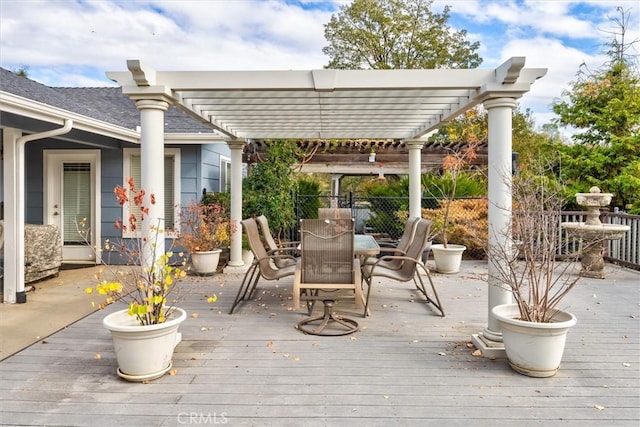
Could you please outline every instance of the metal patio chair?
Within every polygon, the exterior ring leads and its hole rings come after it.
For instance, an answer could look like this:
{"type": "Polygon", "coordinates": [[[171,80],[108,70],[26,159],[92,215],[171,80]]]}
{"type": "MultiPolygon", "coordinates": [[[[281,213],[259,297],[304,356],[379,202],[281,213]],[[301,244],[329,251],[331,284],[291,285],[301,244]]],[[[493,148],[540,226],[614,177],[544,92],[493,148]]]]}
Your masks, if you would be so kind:
{"type": "MultiPolygon", "coordinates": [[[[418,217],[408,217],[403,233],[397,244],[392,246],[385,246],[381,244],[380,251],[381,256],[390,255],[405,255],[415,235],[416,227],[421,218],[418,217]]],[[[396,270],[401,268],[404,260],[395,258],[397,259],[391,259],[380,261],[379,265],[387,268],[396,270]]],[[[379,259],[374,257],[368,257],[365,263],[367,265],[372,265],[379,261],[379,259]]]]}
{"type": "MultiPolygon", "coordinates": [[[[255,219],[258,224],[262,234],[263,241],[265,242],[268,255],[288,255],[295,257],[298,253],[299,242],[287,242],[283,244],[277,244],[270,230],[269,224],[267,219],[263,214],[255,218],[255,219]]],[[[278,268],[282,268],[288,265],[295,264],[296,260],[289,257],[274,257],[273,260],[278,268]]]]}
{"type": "Polygon", "coordinates": [[[427,303],[431,303],[440,313],[443,318],[445,314],[429,271],[422,261],[422,255],[429,242],[430,236],[429,232],[431,225],[431,221],[420,218],[417,222],[414,237],[405,254],[403,255],[389,255],[381,257],[374,263],[363,266],[362,271],[362,275],[363,281],[367,283],[367,292],[365,302],[365,317],[368,313],[369,300],[374,278],[379,277],[389,278],[397,281],[404,282],[413,281],[417,289],[425,296],[427,303]],[[424,272],[430,284],[431,289],[433,293],[433,298],[429,296],[426,289],[421,275],[420,270],[424,272]],[[388,264],[396,261],[402,262],[400,268],[390,268],[388,264]]]}
{"type": "Polygon", "coordinates": [[[354,256],[354,220],[350,219],[302,219],[300,223],[301,249],[300,262],[297,266],[293,286],[293,298],[294,310],[300,307],[301,292],[305,292],[309,315],[311,315],[314,301],[323,300],[324,312],[321,316],[310,317],[298,323],[298,328],[306,333],[318,335],[344,335],[358,331],[358,323],[335,313],[333,309],[336,299],[355,298],[356,306],[361,307],[363,302],[362,286],[359,259],[354,256]],[[312,328],[315,322],[319,322],[318,327],[312,328]],[[348,291],[348,296],[344,296],[344,291],[348,291]]]}
{"type": "Polygon", "coordinates": [[[267,280],[275,280],[294,275],[296,270],[295,259],[289,255],[274,254],[269,255],[261,239],[257,223],[253,218],[249,218],[242,221],[249,245],[254,255],[254,260],[244,276],[235,299],[229,313],[232,314],[237,305],[242,301],[251,298],[256,288],[256,286],[260,278],[267,280]],[[277,268],[277,264],[286,260],[290,260],[294,261],[281,268],[277,268]]]}
{"type": "Polygon", "coordinates": [[[318,208],[318,219],[352,219],[352,212],[350,208],[318,208]]]}

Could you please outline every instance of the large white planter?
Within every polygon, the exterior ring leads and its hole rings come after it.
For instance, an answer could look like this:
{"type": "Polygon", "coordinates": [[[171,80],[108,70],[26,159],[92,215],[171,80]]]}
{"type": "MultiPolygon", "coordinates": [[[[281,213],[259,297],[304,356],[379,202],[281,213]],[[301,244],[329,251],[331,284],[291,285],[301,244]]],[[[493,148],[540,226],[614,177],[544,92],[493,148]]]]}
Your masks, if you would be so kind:
{"type": "Polygon", "coordinates": [[[496,306],[491,311],[500,324],[506,353],[510,365],[515,371],[531,377],[551,377],[558,371],[565,347],[566,337],[569,328],[575,325],[577,321],[572,314],[558,310],[554,316],[554,322],[548,323],[540,323],[517,320],[520,315],[517,304],[505,304],[496,306]]]}
{"type": "Polygon", "coordinates": [[[218,265],[221,252],[221,249],[216,249],[211,251],[196,252],[191,254],[191,259],[194,271],[199,274],[211,274],[216,272],[218,265]]]}
{"type": "Polygon", "coordinates": [[[103,320],[103,324],[111,333],[118,365],[117,373],[120,377],[130,381],[144,381],[156,379],[163,375],[171,369],[174,349],[181,339],[181,334],[177,332],[180,325],[186,318],[186,312],[177,307],[169,320],[161,324],[140,326],[135,317],[127,314],[127,310],[121,310],[108,315],[103,320]]]}
{"type": "Polygon", "coordinates": [[[466,247],[462,245],[448,244],[446,249],[443,244],[431,244],[431,250],[433,253],[437,273],[450,274],[457,273],[459,272],[463,253],[466,249],[466,247]]]}

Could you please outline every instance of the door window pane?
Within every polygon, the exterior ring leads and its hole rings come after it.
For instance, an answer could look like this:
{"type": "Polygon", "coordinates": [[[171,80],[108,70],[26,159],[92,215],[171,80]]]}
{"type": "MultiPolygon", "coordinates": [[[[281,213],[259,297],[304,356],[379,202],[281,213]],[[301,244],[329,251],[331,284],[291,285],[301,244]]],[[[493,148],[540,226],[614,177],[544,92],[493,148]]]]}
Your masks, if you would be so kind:
{"type": "Polygon", "coordinates": [[[82,221],[87,228],[92,222],[91,213],[91,167],[90,163],[64,163],[63,168],[63,183],[62,187],[63,197],[63,208],[60,210],[63,212],[62,231],[64,244],[87,244],[77,230],[82,221]]]}

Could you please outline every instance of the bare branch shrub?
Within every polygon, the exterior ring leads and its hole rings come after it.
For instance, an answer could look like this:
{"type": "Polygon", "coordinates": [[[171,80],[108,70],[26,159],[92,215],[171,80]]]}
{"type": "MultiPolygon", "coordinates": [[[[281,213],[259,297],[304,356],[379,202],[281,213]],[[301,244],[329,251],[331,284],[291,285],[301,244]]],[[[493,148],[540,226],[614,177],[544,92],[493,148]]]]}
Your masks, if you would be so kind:
{"type": "Polygon", "coordinates": [[[552,321],[561,301],[577,283],[581,277],[579,271],[578,252],[560,260],[557,256],[559,247],[563,244],[560,225],[561,221],[561,213],[564,201],[561,184],[540,173],[538,174],[525,174],[513,178],[511,185],[513,204],[512,220],[507,232],[502,232],[489,247],[489,258],[494,268],[495,278],[512,293],[518,306],[522,320],[547,323],[552,321]]]}

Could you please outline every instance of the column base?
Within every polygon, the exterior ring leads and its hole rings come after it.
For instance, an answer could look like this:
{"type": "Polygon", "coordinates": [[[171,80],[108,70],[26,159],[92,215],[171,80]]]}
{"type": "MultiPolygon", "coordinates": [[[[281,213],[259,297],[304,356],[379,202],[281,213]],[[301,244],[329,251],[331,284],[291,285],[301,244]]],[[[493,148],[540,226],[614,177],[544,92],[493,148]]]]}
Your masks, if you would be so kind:
{"type": "Polygon", "coordinates": [[[249,265],[242,263],[244,264],[236,265],[238,266],[232,265],[226,265],[223,269],[223,273],[226,274],[245,274],[249,268],[250,264],[249,265]]]}
{"type": "Polygon", "coordinates": [[[483,333],[472,334],[472,342],[476,348],[482,352],[483,357],[491,359],[501,359],[506,358],[506,353],[503,342],[499,341],[494,341],[489,339],[485,337],[483,333]]]}

